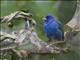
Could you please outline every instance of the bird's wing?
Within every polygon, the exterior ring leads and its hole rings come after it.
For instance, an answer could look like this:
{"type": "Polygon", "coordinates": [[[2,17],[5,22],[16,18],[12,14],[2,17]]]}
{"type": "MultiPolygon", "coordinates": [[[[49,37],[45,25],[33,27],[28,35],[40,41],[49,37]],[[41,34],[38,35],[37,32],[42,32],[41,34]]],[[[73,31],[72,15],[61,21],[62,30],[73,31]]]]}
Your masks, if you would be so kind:
{"type": "Polygon", "coordinates": [[[63,25],[56,17],[54,18],[56,22],[57,22],[60,27],[59,27],[62,31],[63,29],[63,25]]]}
{"type": "Polygon", "coordinates": [[[62,31],[64,31],[64,27],[62,23],[58,20],[56,19],[57,24],[59,25],[58,28],[59,29],[62,31]]]}

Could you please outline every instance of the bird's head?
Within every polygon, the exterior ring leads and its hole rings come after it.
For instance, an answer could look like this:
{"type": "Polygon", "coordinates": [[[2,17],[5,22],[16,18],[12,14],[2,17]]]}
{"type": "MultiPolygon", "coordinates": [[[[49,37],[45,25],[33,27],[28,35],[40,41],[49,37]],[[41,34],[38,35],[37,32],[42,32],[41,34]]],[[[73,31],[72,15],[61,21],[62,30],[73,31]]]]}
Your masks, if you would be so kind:
{"type": "Polygon", "coordinates": [[[44,22],[48,22],[54,20],[54,16],[52,14],[48,14],[47,16],[43,18],[44,22]]]}

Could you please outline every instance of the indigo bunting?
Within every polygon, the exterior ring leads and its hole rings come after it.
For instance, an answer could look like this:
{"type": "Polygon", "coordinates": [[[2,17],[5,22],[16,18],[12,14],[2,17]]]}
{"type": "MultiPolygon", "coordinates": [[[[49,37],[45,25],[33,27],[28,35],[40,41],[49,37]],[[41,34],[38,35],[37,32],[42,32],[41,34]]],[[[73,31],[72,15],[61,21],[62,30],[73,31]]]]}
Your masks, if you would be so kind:
{"type": "Polygon", "coordinates": [[[53,39],[61,41],[62,40],[64,40],[64,29],[62,24],[59,20],[55,18],[56,17],[50,14],[48,14],[45,18],[44,16],[44,20],[43,27],[44,31],[49,40],[50,43],[53,39]]]}

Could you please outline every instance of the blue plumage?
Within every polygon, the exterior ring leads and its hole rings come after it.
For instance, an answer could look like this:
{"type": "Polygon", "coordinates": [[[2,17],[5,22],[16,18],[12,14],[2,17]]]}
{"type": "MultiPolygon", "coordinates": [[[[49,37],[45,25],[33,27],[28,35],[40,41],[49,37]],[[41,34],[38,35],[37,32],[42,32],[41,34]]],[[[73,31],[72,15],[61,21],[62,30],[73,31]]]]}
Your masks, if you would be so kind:
{"type": "Polygon", "coordinates": [[[49,39],[50,40],[52,40],[52,38],[59,40],[64,40],[64,31],[63,26],[60,21],[58,21],[55,17],[51,15],[47,15],[45,18],[44,23],[44,27],[43,25],[44,31],[46,35],[49,39]]]}

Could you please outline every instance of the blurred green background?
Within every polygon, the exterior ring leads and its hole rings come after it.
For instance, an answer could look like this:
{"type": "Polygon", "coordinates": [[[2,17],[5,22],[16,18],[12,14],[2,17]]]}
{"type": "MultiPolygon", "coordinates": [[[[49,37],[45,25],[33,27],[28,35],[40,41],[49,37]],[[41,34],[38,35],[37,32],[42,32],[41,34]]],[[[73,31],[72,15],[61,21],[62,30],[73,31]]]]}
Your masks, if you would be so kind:
{"type": "MultiPolygon", "coordinates": [[[[76,4],[77,4],[76,0],[74,1],[56,1],[58,0],[54,1],[51,0],[47,1],[37,1],[39,0],[31,1],[19,1],[13,0],[15,1],[5,0],[1,0],[1,4],[0,2],[1,8],[1,16],[5,16],[11,13],[19,10],[26,9],[27,11],[27,9],[33,14],[33,18],[36,20],[37,24],[36,29],[38,30],[36,30],[40,38],[44,40],[45,41],[48,39],[46,38],[44,33],[43,30],[43,25],[42,27],[43,23],[42,17],[46,16],[48,13],[52,13],[54,15],[64,24],[65,24],[70,20],[71,20],[75,12],[76,8],[76,4]]],[[[63,54],[61,54],[45,55],[41,56],[41,59],[39,60],[80,60],[80,55],[74,48],[74,50],[66,54],[61,53],[63,54]]],[[[25,22],[21,21],[17,21],[16,23],[15,21],[15,25],[14,29],[20,28],[23,24],[25,22]]],[[[3,23],[3,28],[6,29],[7,29],[6,26],[5,27],[3,23]]]]}
{"type": "MultiPolygon", "coordinates": [[[[3,0],[5,1],[1,1],[1,16],[5,16],[13,12],[24,9],[27,10],[27,9],[33,14],[33,18],[35,19],[37,23],[37,27],[36,27],[39,34],[41,38],[43,38],[45,41],[46,39],[44,39],[44,36],[45,36],[43,31],[43,27],[42,26],[43,22],[42,18],[48,14],[50,13],[54,15],[64,24],[65,24],[71,19],[72,19],[73,16],[75,12],[76,8],[76,1],[7,1],[3,0]]],[[[14,26],[14,29],[21,27],[22,24],[23,26],[23,20],[22,22],[20,18],[20,21],[18,21],[14,24],[17,26],[14,26]],[[16,24],[19,22],[21,24],[16,24]]],[[[3,26],[3,28],[6,28],[6,26],[3,26]]]]}

